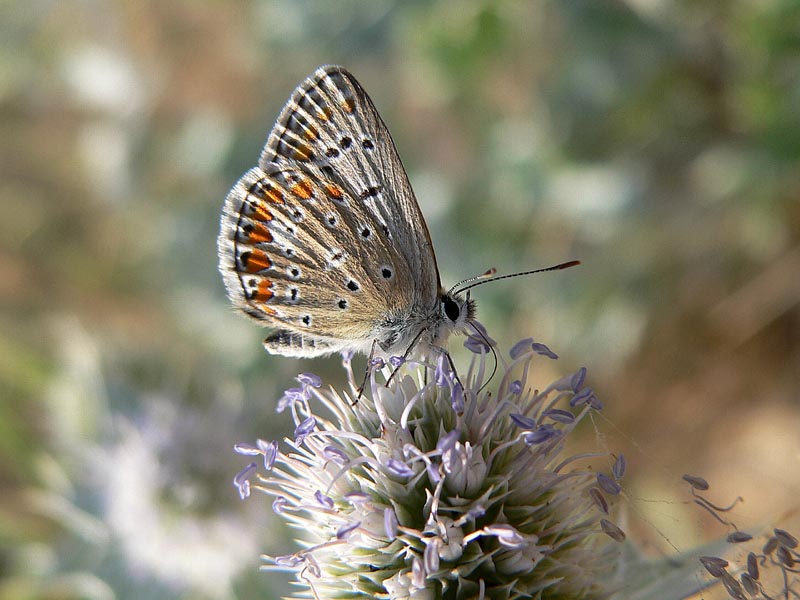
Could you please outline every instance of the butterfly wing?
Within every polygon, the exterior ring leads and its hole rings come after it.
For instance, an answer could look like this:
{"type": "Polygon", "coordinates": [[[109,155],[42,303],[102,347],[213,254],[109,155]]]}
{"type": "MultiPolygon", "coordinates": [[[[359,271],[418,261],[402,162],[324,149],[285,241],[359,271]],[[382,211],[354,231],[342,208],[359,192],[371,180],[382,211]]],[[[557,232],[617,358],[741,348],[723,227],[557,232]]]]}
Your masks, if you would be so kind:
{"type": "Polygon", "coordinates": [[[321,67],[296,89],[280,116],[263,151],[258,166],[247,172],[231,190],[224,205],[219,240],[220,267],[231,301],[246,314],[280,330],[264,342],[271,352],[294,356],[312,356],[348,349],[366,352],[376,338],[384,348],[415,333],[402,328],[419,328],[420,315],[436,305],[439,278],[430,237],[389,132],[364,90],[349,73],[340,67],[321,67]]]}

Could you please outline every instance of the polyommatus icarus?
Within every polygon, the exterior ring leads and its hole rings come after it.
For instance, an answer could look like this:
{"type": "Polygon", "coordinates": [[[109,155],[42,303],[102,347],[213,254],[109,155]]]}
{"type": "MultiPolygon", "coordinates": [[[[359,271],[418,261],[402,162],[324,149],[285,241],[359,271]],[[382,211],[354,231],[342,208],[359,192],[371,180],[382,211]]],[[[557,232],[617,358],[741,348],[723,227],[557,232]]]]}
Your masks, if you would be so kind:
{"type": "Polygon", "coordinates": [[[442,347],[451,332],[463,330],[475,318],[475,304],[464,292],[469,286],[447,291],[442,287],[429,232],[390,134],[366,92],[349,72],[338,66],[321,66],[296,89],[281,113],[256,166],[243,175],[225,199],[218,242],[219,265],[231,302],[249,316],[277,329],[263,343],[270,353],[299,357],[313,357],[346,350],[397,355],[416,347],[442,347]]]}

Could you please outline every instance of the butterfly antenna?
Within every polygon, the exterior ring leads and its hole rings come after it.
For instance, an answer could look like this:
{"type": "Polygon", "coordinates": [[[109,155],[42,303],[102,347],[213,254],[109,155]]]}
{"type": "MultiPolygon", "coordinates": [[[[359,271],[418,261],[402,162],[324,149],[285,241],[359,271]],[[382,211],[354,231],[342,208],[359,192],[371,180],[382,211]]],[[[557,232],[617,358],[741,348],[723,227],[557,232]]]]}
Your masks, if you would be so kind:
{"type": "Polygon", "coordinates": [[[493,277],[487,279],[489,271],[485,274],[466,280],[456,285],[450,292],[452,294],[460,294],[465,291],[483,284],[510,278],[528,275],[536,273],[566,269],[581,264],[579,260],[573,260],[549,267],[493,277]],[[464,283],[470,283],[468,285],[461,287],[464,283]]]}
{"type": "Polygon", "coordinates": [[[484,272],[483,274],[471,277],[455,284],[450,290],[447,294],[453,294],[455,289],[465,284],[480,280],[485,278],[490,277],[496,273],[496,268],[491,268],[484,272]]]}

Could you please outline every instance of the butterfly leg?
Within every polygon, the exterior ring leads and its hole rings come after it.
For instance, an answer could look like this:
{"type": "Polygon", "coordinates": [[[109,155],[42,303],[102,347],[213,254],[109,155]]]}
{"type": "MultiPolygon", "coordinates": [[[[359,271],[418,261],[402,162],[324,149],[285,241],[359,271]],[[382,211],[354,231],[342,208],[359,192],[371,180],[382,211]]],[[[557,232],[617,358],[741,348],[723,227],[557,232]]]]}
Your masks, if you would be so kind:
{"type": "Polygon", "coordinates": [[[361,397],[366,386],[370,373],[377,346],[378,340],[373,340],[370,352],[368,357],[364,375],[361,385],[357,389],[357,396],[355,400],[352,404],[353,406],[358,403],[358,401],[361,397]]]}
{"type": "MultiPolygon", "coordinates": [[[[408,359],[412,352],[419,342],[423,334],[427,330],[423,329],[417,334],[408,347],[402,356],[404,362],[408,359]]],[[[386,382],[386,387],[388,387],[395,375],[399,371],[400,366],[399,366],[393,370],[386,382]]]]}

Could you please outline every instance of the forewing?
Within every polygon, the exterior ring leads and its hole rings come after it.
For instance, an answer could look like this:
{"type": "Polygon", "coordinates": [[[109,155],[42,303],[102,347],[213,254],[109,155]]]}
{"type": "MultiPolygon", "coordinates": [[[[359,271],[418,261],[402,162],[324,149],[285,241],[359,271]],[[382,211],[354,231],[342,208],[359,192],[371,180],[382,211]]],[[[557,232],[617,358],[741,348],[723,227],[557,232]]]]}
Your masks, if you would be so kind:
{"type": "Polygon", "coordinates": [[[318,171],[343,188],[354,201],[350,206],[353,212],[364,215],[389,234],[389,241],[395,253],[402,257],[414,279],[415,300],[424,307],[436,302],[439,286],[439,276],[430,235],[390,133],[367,94],[351,73],[338,66],[325,66],[319,68],[298,87],[283,110],[262,154],[260,164],[265,171],[285,157],[298,162],[304,170],[318,171]]]}

